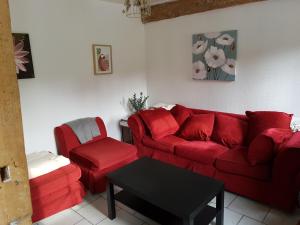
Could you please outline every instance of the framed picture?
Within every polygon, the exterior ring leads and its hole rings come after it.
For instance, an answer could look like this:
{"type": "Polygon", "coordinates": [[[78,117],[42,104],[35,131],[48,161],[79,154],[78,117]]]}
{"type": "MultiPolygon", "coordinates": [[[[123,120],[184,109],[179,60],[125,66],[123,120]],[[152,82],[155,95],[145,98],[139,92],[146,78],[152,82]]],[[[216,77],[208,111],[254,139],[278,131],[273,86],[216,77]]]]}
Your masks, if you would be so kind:
{"type": "Polygon", "coordinates": [[[193,80],[207,80],[230,81],[234,81],[236,77],[236,71],[237,49],[237,30],[228,30],[230,31],[215,32],[211,33],[193,34],[193,80]]]}
{"type": "Polygon", "coordinates": [[[93,55],[94,73],[95,75],[112,74],[113,70],[112,69],[112,46],[110,45],[100,45],[94,44],[92,48],[93,50],[93,55]]]}
{"type": "Polygon", "coordinates": [[[15,58],[16,68],[17,78],[20,79],[24,79],[33,78],[35,77],[34,72],[33,63],[32,59],[30,42],[29,38],[29,34],[23,33],[13,33],[14,54],[15,58]]]}

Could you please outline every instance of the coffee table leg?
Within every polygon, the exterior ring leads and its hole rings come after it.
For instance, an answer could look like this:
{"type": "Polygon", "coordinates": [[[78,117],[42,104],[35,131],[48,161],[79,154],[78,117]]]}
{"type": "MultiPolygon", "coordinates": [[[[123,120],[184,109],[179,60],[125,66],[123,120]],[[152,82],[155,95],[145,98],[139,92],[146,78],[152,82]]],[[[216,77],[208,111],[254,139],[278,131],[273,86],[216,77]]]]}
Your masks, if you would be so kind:
{"type": "Polygon", "coordinates": [[[216,225],[223,225],[224,223],[224,188],[217,196],[217,202],[216,206],[218,214],[217,212],[216,222],[216,225]]]}
{"type": "Polygon", "coordinates": [[[116,218],[115,204],[114,193],[114,187],[113,189],[114,185],[112,183],[108,182],[107,183],[107,189],[106,187],[107,197],[108,213],[108,218],[112,220],[116,218]]]}

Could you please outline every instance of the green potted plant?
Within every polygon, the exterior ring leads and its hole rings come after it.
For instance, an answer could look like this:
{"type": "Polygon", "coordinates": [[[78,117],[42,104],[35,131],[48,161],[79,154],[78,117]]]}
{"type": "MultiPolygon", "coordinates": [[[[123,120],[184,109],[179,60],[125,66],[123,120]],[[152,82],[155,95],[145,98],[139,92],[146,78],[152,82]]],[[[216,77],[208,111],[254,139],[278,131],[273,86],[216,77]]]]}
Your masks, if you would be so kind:
{"type": "Polygon", "coordinates": [[[128,99],[129,104],[132,111],[135,113],[146,108],[146,103],[149,97],[150,96],[143,96],[143,92],[140,92],[140,96],[138,98],[135,92],[132,97],[128,99]]]}

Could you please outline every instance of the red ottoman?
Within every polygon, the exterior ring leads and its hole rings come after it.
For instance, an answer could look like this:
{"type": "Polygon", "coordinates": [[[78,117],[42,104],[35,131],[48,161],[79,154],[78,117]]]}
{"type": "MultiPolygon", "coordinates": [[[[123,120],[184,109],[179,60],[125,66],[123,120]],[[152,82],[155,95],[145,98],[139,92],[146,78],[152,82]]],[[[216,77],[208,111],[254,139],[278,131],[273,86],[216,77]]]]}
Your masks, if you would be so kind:
{"type": "Polygon", "coordinates": [[[48,173],[29,180],[33,210],[32,221],[35,222],[42,219],[52,215],[63,210],[71,207],[81,202],[85,194],[85,190],[83,186],[79,180],[81,176],[81,170],[76,164],[70,164],[65,166],[48,173]]]}

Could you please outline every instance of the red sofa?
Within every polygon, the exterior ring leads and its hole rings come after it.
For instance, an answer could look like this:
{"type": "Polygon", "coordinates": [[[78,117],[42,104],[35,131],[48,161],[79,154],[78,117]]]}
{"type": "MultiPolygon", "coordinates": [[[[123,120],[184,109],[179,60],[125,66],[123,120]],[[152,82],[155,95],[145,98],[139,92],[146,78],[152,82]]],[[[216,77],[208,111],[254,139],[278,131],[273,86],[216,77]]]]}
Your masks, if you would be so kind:
{"type": "Polygon", "coordinates": [[[293,134],[287,125],[290,121],[292,115],[284,114],[284,119],[280,118],[281,114],[276,112],[257,113],[259,117],[251,116],[256,114],[248,111],[246,115],[228,113],[186,108],[177,104],[170,112],[178,124],[173,126],[173,122],[165,112],[160,112],[154,116],[150,109],[133,115],[129,118],[128,123],[132,131],[135,144],[138,149],[138,157],[146,156],[184,168],[188,169],[197,173],[221,180],[225,183],[226,190],[287,211],[293,210],[297,203],[297,198],[299,190],[300,164],[300,132],[293,134]],[[215,118],[210,137],[204,135],[194,130],[197,125],[201,126],[205,131],[209,130],[202,122],[198,124],[197,120],[210,119],[212,114],[215,118]],[[202,141],[195,138],[189,139],[185,136],[189,133],[202,138],[202,141]],[[279,129],[262,130],[266,127],[275,125],[279,129]],[[172,132],[164,136],[160,132],[165,133],[165,129],[172,132]],[[254,121],[262,115],[263,121],[254,121]],[[254,135],[254,131],[260,132],[260,135],[254,135]],[[251,159],[256,156],[258,161],[251,159]],[[270,147],[269,152],[264,150],[270,147]],[[155,118],[161,114],[161,118],[155,118]],[[268,161],[266,157],[272,157],[268,161]]]}
{"type": "Polygon", "coordinates": [[[92,140],[84,144],[80,143],[76,135],[68,125],[64,124],[55,128],[54,132],[59,153],[69,158],[81,168],[82,174],[81,180],[85,187],[93,193],[97,193],[105,191],[106,187],[106,174],[115,170],[137,159],[137,151],[135,146],[121,142],[107,136],[106,128],[101,118],[97,117],[96,121],[100,131],[100,135],[96,137],[92,140]]]}

